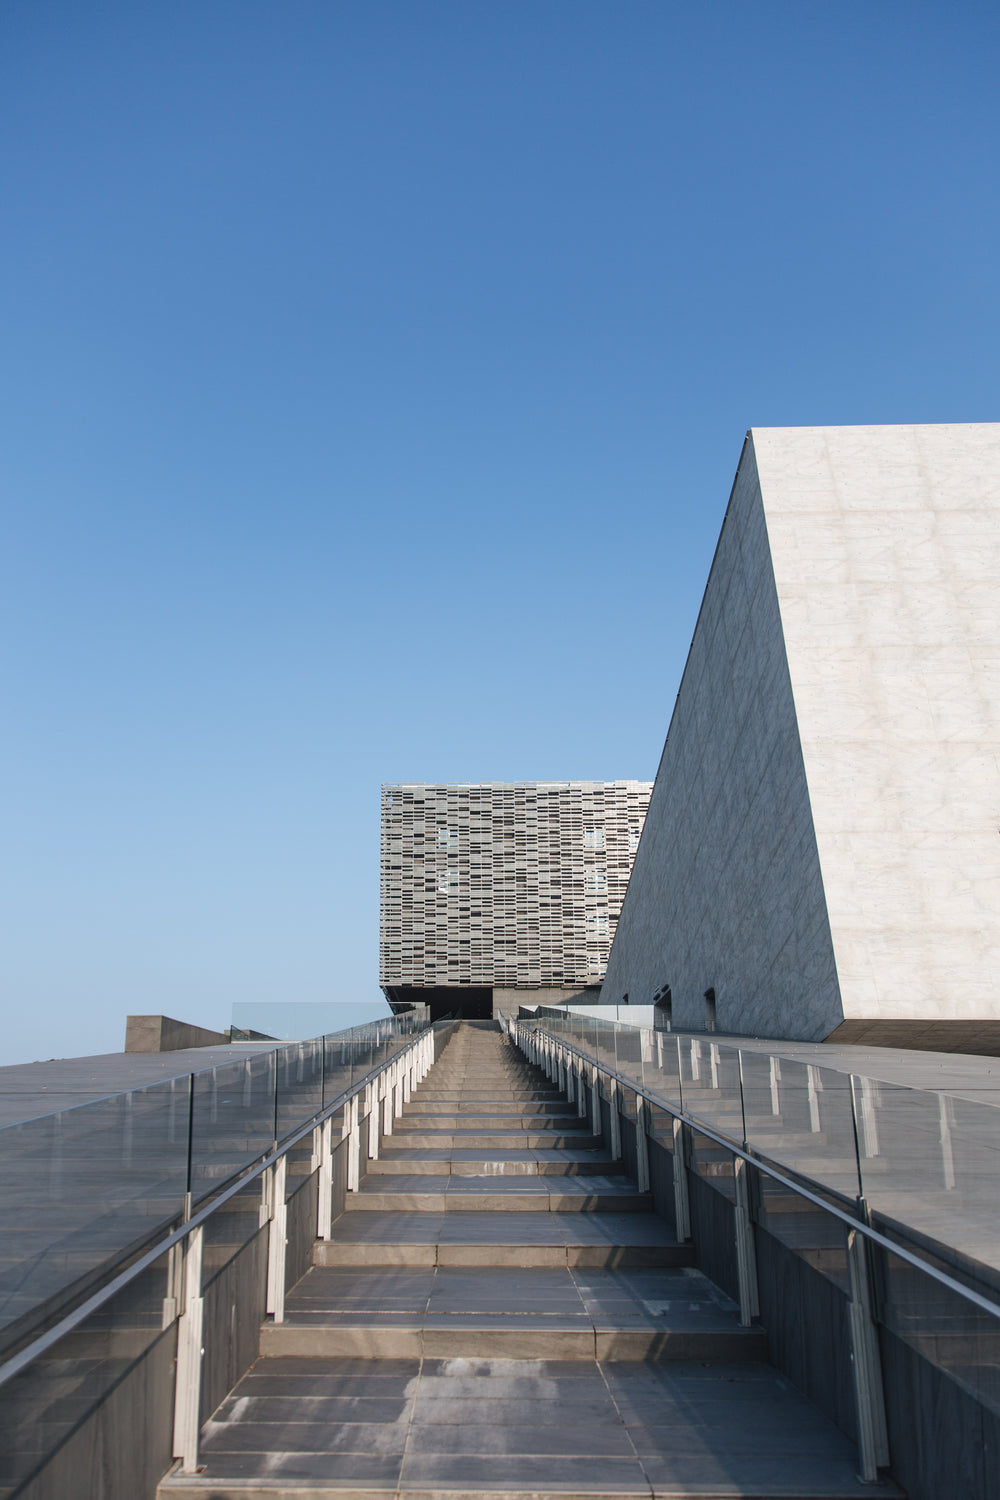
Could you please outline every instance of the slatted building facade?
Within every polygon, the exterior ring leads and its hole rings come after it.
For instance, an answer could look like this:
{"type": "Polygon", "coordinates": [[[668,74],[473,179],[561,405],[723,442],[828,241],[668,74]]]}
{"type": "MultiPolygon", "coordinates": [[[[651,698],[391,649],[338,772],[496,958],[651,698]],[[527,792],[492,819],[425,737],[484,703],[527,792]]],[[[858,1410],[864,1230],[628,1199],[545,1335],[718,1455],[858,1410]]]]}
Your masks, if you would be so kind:
{"type": "Polygon", "coordinates": [[[651,783],[619,781],[458,785],[384,785],[382,793],[380,982],[390,999],[400,999],[412,987],[437,990],[573,988],[600,985],[651,793],[651,783]]]}

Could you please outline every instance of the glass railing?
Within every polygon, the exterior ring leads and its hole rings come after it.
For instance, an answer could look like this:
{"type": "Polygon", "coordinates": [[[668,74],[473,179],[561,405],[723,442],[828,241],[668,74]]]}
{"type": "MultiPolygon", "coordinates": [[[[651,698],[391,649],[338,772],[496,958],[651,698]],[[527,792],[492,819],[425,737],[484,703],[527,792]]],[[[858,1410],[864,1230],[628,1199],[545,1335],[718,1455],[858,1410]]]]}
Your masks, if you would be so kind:
{"type": "Polygon", "coordinates": [[[0,1199],[5,1207],[0,1232],[0,1347],[13,1341],[30,1322],[40,1305],[80,1285],[101,1266],[180,1218],[189,1194],[193,1206],[298,1129],[404,1047],[426,1022],[422,1012],[383,1019],[309,1041],[268,1047],[203,1070],[0,1129],[0,1199]]]}
{"type": "MultiPolygon", "coordinates": [[[[764,1051],[716,1043],[710,1036],[656,1031],[581,1016],[544,1014],[533,1024],[640,1087],[651,1102],[649,1134],[669,1154],[676,1148],[669,1111],[688,1119],[687,1170],[708,1180],[716,1193],[734,1201],[734,1148],[760,1160],[753,1215],[756,1225],[796,1253],[810,1267],[852,1298],[849,1240],[853,1224],[877,1243],[874,1314],[882,1327],[940,1369],[989,1412],[1000,1416],[1000,1237],[996,1234],[1000,1191],[1000,1108],[947,1093],[909,1088],[764,1051]]],[[[725,1266],[702,1244],[703,1267],[724,1282],[725,1266]]],[[[890,1365],[886,1379],[899,1378],[890,1365]]]]}
{"type": "Polygon", "coordinates": [[[779,1051],[746,1050],[714,1041],[710,1035],[658,1031],[580,1015],[552,1016],[539,1016],[535,1024],[642,1086],[651,1099],[682,1113],[853,1205],[860,1197],[883,1227],[913,1231],[975,1263],[1000,1270],[1000,1240],[997,1223],[1000,1194],[1000,1108],[950,1094],[884,1083],[861,1075],[782,1056],[779,1051]]]}

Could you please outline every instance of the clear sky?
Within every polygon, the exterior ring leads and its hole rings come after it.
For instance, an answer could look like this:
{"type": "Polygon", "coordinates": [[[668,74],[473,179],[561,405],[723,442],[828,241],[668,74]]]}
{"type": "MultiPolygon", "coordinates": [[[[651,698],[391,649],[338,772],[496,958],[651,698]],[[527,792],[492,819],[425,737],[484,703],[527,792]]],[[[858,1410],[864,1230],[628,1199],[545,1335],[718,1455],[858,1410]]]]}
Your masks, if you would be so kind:
{"type": "Polygon", "coordinates": [[[159,1012],[224,1027],[233,1001],[377,998],[379,782],[653,777],[747,426],[997,419],[1000,9],[981,3],[607,0],[209,0],[158,4],[5,0],[0,13],[0,979],[3,1062],[121,1048],[127,1012],[159,1012]]]}

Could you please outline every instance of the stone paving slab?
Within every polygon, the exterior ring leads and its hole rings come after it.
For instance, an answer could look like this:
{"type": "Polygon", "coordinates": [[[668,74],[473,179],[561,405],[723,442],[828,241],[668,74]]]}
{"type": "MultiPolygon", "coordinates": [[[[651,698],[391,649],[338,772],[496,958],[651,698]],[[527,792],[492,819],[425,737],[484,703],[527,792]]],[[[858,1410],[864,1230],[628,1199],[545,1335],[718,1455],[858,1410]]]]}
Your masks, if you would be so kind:
{"type": "Polygon", "coordinates": [[[511,1176],[597,1176],[613,1171],[614,1164],[607,1153],[567,1149],[563,1151],[519,1149],[498,1150],[488,1153],[466,1148],[424,1148],[391,1147],[382,1151],[379,1158],[368,1165],[368,1176],[388,1176],[401,1174],[428,1176],[437,1175],[486,1177],[511,1176]]]}
{"type": "Polygon", "coordinates": [[[476,1269],[437,1266],[434,1270],[367,1271],[314,1266],[287,1298],[284,1324],[264,1327],[261,1346],[264,1352],[333,1353],[364,1348],[402,1355],[412,1350],[464,1353],[490,1346],[499,1352],[511,1351],[514,1342],[523,1354],[541,1355],[555,1338],[567,1358],[593,1359],[599,1346],[606,1358],[689,1358],[699,1353],[715,1358],[761,1358],[767,1349],[763,1331],[739,1327],[737,1306],[696,1270],[476,1269]],[[470,1343],[470,1332],[482,1337],[470,1343]]]}
{"type": "MultiPolygon", "coordinates": [[[[857,1480],[854,1447],[773,1369],[760,1363],[599,1364],[470,1358],[416,1360],[260,1359],[206,1426],[202,1454],[204,1475],[166,1480],[160,1496],[181,1492],[196,1500],[225,1500],[248,1493],[260,1497],[384,1494],[388,1488],[407,1500],[509,1497],[655,1497],[775,1500],[858,1500],[874,1491],[857,1480]],[[347,1387],[379,1394],[342,1396],[347,1387]]],[[[883,1500],[900,1496],[892,1485],[877,1490],[883,1500]]]]}
{"type": "Polygon", "coordinates": [[[535,1132],[482,1132],[471,1130],[456,1132],[436,1132],[414,1131],[398,1132],[387,1139],[405,1149],[446,1149],[450,1148],[489,1149],[506,1146],[512,1149],[603,1149],[602,1140],[583,1131],[550,1132],[543,1134],[535,1132]]]}
{"type": "MultiPolygon", "coordinates": [[[[358,1240],[342,1235],[314,1247],[314,1262],[319,1265],[366,1266],[441,1266],[544,1267],[577,1266],[662,1267],[692,1264],[694,1251],[690,1245],[678,1245],[660,1219],[642,1215],[619,1216],[625,1223],[635,1227],[634,1235],[624,1229],[615,1241],[592,1233],[592,1217],[586,1214],[515,1215],[530,1227],[519,1230],[511,1224],[509,1240],[485,1240],[464,1226],[479,1215],[454,1214],[449,1216],[405,1215],[406,1223],[387,1226],[384,1239],[379,1228],[371,1225],[358,1240]],[[433,1219],[443,1227],[434,1235],[426,1224],[413,1225],[413,1220],[433,1219]],[[578,1222],[582,1232],[575,1236],[569,1226],[578,1222]]],[[[392,1215],[359,1214],[350,1216],[351,1225],[370,1219],[396,1218],[392,1215]]]]}

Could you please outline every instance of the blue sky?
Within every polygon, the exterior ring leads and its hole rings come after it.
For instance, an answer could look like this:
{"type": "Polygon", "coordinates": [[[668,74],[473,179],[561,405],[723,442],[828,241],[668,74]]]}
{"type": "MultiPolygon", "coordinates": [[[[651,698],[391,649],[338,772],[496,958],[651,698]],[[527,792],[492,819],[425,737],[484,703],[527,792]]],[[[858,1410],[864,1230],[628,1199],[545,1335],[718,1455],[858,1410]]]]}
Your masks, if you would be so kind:
{"type": "Polygon", "coordinates": [[[759,4],[586,0],[213,0],[157,6],[8,0],[0,14],[0,705],[0,970],[4,1062],[120,1048],[126,1013],[152,1011],[223,1027],[233,1002],[376,998],[380,781],[653,777],[745,430],[752,425],[997,419],[999,12],[986,4],[759,4]]]}

